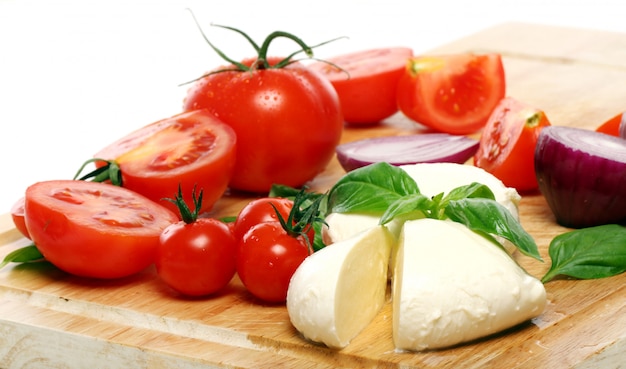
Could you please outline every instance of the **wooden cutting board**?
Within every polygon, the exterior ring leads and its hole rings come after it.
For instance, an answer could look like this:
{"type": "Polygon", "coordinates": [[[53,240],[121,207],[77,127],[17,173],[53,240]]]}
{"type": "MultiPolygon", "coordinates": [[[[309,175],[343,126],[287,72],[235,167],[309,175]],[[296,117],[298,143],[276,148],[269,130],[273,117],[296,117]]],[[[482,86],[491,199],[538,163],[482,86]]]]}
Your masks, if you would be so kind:
{"type": "MultiPolygon", "coordinates": [[[[94,281],[72,277],[46,264],[10,266],[0,270],[0,368],[40,367],[53,368],[116,368],[283,367],[306,368],[330,367],[509,368],[618,367],[626,362],[626,275],[594,281],[557,280],[546,284],[549,302],[544,314],[530,322],[484,340],[441,351],[422,353],[400,353],[395,351],[391,339],[391,309],[388,303],[374,321],[345,349],[338,351],[311,344],[303,340],[291,326],[285,306],[265,306],[252,299],[236,278],[220,295],[204,299],[187,299],[176,296],[157,279],[152,268],[133,277],[112,281],[94,281]]],[[[477,52],[497,52],[503,55],[509,95],[543,109],[554,124],[593,128],[626,108],[626,34],[621,34],[524,24],[503,24],[437,49],[432,53],[477,52]]],[[[550,267],[547,248],[551,238],[567,230],[557,225],[543,198],[538,194],[530,194],[523,197],[520,208],[522,223],[535,238],[546,261],[542,263],[517,255],[520,264],[538,278],[550,267]]],[[[344,142],[364,137],[419,132],[419,127],[398,115],[376,127],[345,130],[344,142]]],[[[29,242],[19,236],[7,214],[0,218],[0,257],[29,242]]],[[[311,183],[314,189],[326,190],[344,173],[334,160],[329,168],[311,183]]],[[[226,196],[217,206],[215,215],[233,215],[250,199],[226,196]]]]}

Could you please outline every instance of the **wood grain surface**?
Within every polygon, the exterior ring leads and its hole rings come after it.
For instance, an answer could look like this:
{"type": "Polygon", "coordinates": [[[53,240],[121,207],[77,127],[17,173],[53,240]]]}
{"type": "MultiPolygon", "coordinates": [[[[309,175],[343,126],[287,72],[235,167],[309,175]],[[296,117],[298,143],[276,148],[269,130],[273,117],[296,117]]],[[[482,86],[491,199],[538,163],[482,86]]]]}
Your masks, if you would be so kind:
{"type": "MultiPolygon", "coordinates": [[[[285,307],[260,304],[248,295],[237,278],[219,295],[201,299],[187,299],[176,295],[159,281],[151,268],[135,276],[113,281],[96,281],[72,277],[47,264],[8,266],[0,271],[0,368],[185,368],[230,367],[257,368],[387,367],[410,368],[619,368],[626,362],[626,275],[590,281],[560,279],[546,284],[549,302],[546,311],[536,319],[497,335],[450,349],[421,353],[401,353],[394,350],[391,335],[391,305],[387,304],[371,324],[344,350],[333,350],[306,342],[291,326],[285,307]]],[[[626,110],[626,34],[512,23],[500,25],[436,49],[431,53],[498,52],[503,56],[507,79],[507,94],[544,110],[554,125],[594,128],[619,112],[626,110]]],[[[546,261],[542,263],[516,254],[519,263],[535,276],[542,276],[550,265],[546,248],[553,237],[568,230],[557,225],[542,195],[525,193],[520,206],[521,223],[535,238],[546,261]]],[[[375,127],[345,129],[344,142],[366,137],[414,133],[423,129],[398,114],[375,127]]],[[[0,257],[27,243],[14,228],[9,215],[0,217],[0,257]]],[[[313,189],[326,190],[344,173],[334,160],[329,167],[310,184],[313,189]]],[[[250,198],[229,194],[217,204],[214,215],[234,215],[250,198]]]]}

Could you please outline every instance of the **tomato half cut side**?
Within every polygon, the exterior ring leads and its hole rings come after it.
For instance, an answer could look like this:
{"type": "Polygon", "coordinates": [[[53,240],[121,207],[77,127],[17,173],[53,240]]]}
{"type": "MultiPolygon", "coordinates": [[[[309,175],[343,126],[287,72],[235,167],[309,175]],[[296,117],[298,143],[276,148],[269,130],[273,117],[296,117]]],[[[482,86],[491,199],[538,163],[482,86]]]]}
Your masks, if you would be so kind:
{"type": "Polygon", "coordinates": [[[26,226],[25,220],[25,216],[24,203],[25,202],[24,197],[19,198],[14,204],[11,209],[11,216],[14,224],[17,230],[25,237],[30,239],[30,235],[26,226]]]}
{"type": "Polygon", "coordinates": [[[495,53],[480,55],[467,53],[463,54],[436,56],[419,56],[410,59],[404,72],[398,83],[397,101],[400,111],[410,119],[436,131],[453,134],[470,134],[478,131],[484,126],[494,108],[505,95],[506,84],[503,64],[500,55],[495,53]]]}
{"type": "Polygon", "coordinates": [[[346,54],[327,59],[323,62],[312,63],[309,67],[325,76],[332,84],[338,94],[345,122],[352,124],[369,124],[376,123],[389,117],[398,111],[396,100],[398,82],[404,71],[408,59],[413,56],[413,49],[405,47],[392,47],[364,50],[346,54]]]}
{"type": "Polygon", "coordinates": [[[125,277],[141,271],[153,263],[161,232],[169,225],[178,221],[177,215],[164,207],[128,189],[104,183],[72,180],[56,180],[36,183],[27,188],[25,196],[25,221],[32,240],[45,258],[60,269],[78,276],[107,279],[125,277]]]}
{"type": "Polygon", "coordinates": [[[534,162],[534,154],[539,134],[542,128],[550,125],[550,121],[543,111],[527,104],[521,102],[511,97],[507,97],[500,102],[491,115],[482,133],[479,144],[479,148],[474,157],[474,164],[497,177],[508,187],[512,187],[521,192],[531,191],[537,189],[538,185],[535,173],[534,162]]]}
{"type": "Polygon", "coordinates": [[[180,184],[186,203],[193,204],[192,195],[195,186],[197,192],[203,191],[202,212],[210,210],[214,204],[225,192],[233,172],[236,156],[236,136],[233,129],[219,120],[212,114],[203,110],[184,113],[145,126],[102,149],[94,157],[117,161],[122,173],[123,187],[134,190],[177,213],[175,205],[162,199],[173,198],[177,193],[180,184]]]}

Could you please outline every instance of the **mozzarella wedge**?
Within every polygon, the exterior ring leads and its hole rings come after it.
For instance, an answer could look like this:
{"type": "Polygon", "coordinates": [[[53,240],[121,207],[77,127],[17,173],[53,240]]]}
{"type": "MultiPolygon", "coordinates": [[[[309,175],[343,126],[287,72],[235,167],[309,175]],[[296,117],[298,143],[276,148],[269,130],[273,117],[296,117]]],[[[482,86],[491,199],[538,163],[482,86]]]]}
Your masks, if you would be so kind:
{"type": "Polygon", "coordinates": [[[547,303],[545,288],[539,280],[529,275],[503,250],[461,224],[450,221],[420,219],[405,222],[399,238],[392,289],[393,307],[393,340],[397,349],[416,351],[443,348],[480,338],[507,329],[541,314],[547,303]]]}
{"type": "Polygon", "coordinates": [[[326,247],[309,256],[299,267],[294,274],[289,285],[286,304],[291,322],[298,331],[306,338],[333,348],[343,348],[369,324],[380,310],[385,302],[387,284],[388,262],[392,245],[395,241],[386,227],[375,226],[353,237],[326,247]]]}
{"type": "MultiPolygon", "coordinates": [[[[521,197],[516,189],[507,187],[496,177],[482,169],[471,165],[452,163],[421,163],[417,164],[399,166],[415,180],[422,194],[432,197],[440,193],[447,193],[455,188],[475,182],[485,184],[494,194],[495,200],[508,209],[515,219],[519,221],[519,213],[518,208],[521,197]]],[[[331,213],[325,219],[326,225],[322,231],[323,242],[328,245],[348,238],[377,224],[380,218],[374,215],[350,213],[343,214],[331,213]]],[[[398,238],[403,221],[397,219],[387,224],[394,237],[398,238]]],[[[501,237],[495,237],[506,249],[510,254],[517,250],[513,244],[501,237]]]]}

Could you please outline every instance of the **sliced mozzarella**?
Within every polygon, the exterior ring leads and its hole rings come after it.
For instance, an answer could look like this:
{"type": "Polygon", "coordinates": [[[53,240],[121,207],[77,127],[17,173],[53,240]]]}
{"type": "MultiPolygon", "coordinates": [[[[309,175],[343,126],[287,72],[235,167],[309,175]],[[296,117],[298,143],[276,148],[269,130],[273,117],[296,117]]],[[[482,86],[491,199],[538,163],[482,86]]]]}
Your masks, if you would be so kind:
{"type": "MultiPolygon", "coordinates": [[[[369,214],[353,213],[330,213],[325,220],[327,225],[324,226],[322,234],[323,240],[327,245],[350,238],[355,235],[368,229],[377,226],[380,220],[379,216],[369,214]]],[[[399,235],[402,225],[401,221],[393,220],[385,225],[395,238],[399,235]]]]}
{"type": "Polygon", "coordinates": [[[381,226],[375,226],[346,240],[326,247],[309,256],[294,273],[289,286],[286,304],[290,319],[295,328],[307,339],[335,348],[343,348],[372,321],[385,302],[387,283],[388,260],[394,239],[386,228],[381,226]]]}
{"type": "Polygon", "coordinates": [[[399,240],[393,285],[393,337],[396,348],[404,350],[421,350],[443,348],[480,338],[519,324],[541,314],[547,302],[545,288],[541,282],[528,274],[504,251],[459,223],[429,219],[405,221],[399,240]]]}

